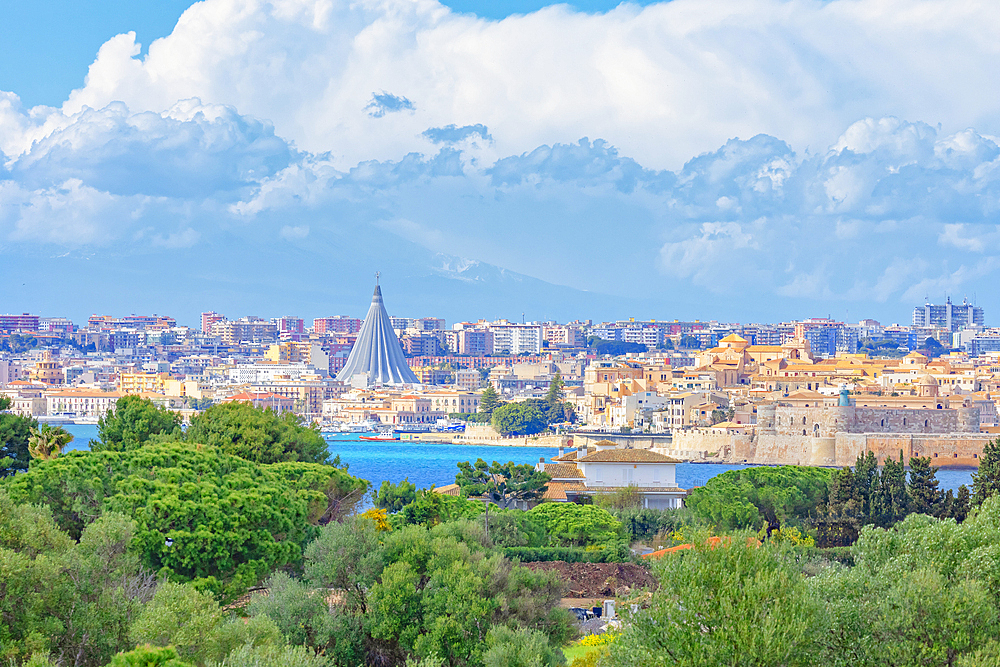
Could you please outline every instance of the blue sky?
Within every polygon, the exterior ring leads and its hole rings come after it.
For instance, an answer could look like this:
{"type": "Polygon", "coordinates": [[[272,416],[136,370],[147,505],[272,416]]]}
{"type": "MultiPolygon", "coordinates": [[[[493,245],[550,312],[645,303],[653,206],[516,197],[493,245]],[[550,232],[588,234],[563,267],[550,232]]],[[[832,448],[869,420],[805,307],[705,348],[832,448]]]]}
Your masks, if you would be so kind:
{"type": "Polygon", "coordinates": [[[0,34],[0,214],[0,278],[8,286],[0,310],[85,317],[92,312],[166,312],[192,323],[200,310],[258,315],[364,313],[374,271],[382,270],[388,307],[394,314],[458,318],[601,319],[621,317],[770,321],[813,316],[904,322],[921,299],[974,298],[991,313],[1000,311],[995,285],[1000,262],[1000,102],[991,87],[1000,74],[993,46],[1000,41],[1000,6],[932,0],[684,0],[645,4],[439,3],[434,0],[206,0],[191,7],[169,0],[156,3],[6,3],[0,34]]]}

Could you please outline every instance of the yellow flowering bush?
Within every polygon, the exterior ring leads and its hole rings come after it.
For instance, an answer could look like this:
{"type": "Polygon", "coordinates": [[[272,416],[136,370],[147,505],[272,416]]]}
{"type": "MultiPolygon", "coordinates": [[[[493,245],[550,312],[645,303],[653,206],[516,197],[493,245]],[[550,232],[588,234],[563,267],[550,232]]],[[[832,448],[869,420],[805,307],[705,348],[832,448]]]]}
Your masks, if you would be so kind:
{"type": "Polygon", "coordinates": [[[387,510],[372,508],[362,513],[361,516],[374,522],[378,531],[381,532],[386,532],[391,531],[392,528],[387,518],[387,510]]]}
{"type": "Polygon", "coordinates": [[[580,640],[578,644],[582,646],[594,647],[599,646],[605,646],[611,644],[617,635],[614,633],[606,632],[601,634],[590,634],[580,640]]]}

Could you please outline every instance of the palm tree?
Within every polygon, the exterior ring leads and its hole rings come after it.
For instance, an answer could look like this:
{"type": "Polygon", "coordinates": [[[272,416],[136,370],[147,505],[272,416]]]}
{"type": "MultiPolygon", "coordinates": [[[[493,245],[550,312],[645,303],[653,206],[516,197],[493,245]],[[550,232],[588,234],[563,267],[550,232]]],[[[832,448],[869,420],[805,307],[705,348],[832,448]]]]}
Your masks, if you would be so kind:
{"type": "Polygon", "coordinates": [[[73,435],[61,427],[51,427],[47,424],[42,424],[39,429],[31,428],[28,445],[31,457],[40,460],[49,460],[58,457],[73,439],[73,435]]]}

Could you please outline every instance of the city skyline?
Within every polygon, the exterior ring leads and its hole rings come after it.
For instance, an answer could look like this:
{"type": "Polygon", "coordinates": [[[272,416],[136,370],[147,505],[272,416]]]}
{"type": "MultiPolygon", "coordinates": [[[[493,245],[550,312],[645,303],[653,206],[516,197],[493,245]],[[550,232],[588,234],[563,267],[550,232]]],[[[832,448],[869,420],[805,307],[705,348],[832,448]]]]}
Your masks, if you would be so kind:
{"type": "MultiPolygon", "coordinates": [[[[898,320],[876,317],[869,313],[853,318],[814,314],[777,320],[691,317],[685,318],[664,316],[638,317],[631,315],[618,318],[603,319],[591,317],[586,312],[570,318],[527,318],[524,313],[493,317],[475,316],[441,317],[449,323],[509,321],[513,323],[526,322],[532,324],[553,322],[558,323],[581,322],[589,321],[593,323],[656,322],[665,323],[682,321],[727,324],[773,324],[823,319],[849,324],[873,320],[884,326],[925,326],[923,322],[914,321],[914,311],[923,311],[925,307],[932,307],[943,314],[946,304],[952,304],[951,295],[938,300],[929,299],[908,309],[907,316],[898,320]]],[[[65,313],[42,312],[37,309],[20,313],[10,312],[0,313],[0,318],[26,316],[47,319],[66,319],[81,327],[89,318],[100,317],[124,318],[133,317],[167,317],[175,320],[178,325],[204,330],[205,316],[214,315],[220,320],[234,320],[240,318],[257,318],[274,323],[285,318],[297,319],[307,323],[341,318],[363,320],[368,309],[349,308],[341,312],[323,312],[317,308],[307,313],[278,311],[268,312],[261,310],[249,312],[236,311],[225,313],[212,310],[198,310],[197,315],[176,317],[176,313],[152,311],[92,312],[88,315],[72,315],[65,313]]],[[[409,312],[404,308],[394,309],[391,315],[392,319],[408,319],[433,318],[441,316],[438,312],[409,312]]],[[[966,306],[979,312],[976,324],[990,326],[989,321],[982,321],[984,309],[972,300],[965,299],[953,302],[956,307],[966,306]]],[[[935,315],[935,324],[945,315],[935,315]]],[[[932,326],[929,319],[926,326],[932,326]]]]}
{"type": "MultiPolygon", "coordinates": [[[[565,320],[584,312],[595,319],[663,317],[779,321],[809,313],[905,322],[911,303],[967,296],[992,311],[1000,305],[991,287],[1000,266],[998,101],[985,90],[1000,68],[986,44],[997,42],[1000,8],[926,0],[695,2],[571,6],[511,3],[476,14],[471,2],[450,8],[433,1],[246,3],[241,9],[217,0],[137,14],[94,12],[85,25],[114,28],[61,95],[12,80],[0,103],[0,251],[7,283],[4,311],[42,310],[74,314],[82,299],[96,312],[169,312],[193,318],[192,294],[226,312],[350,312],[375,269],[383,271],[402,309],[457,318],[475,303],[474,316],[565,320]]],[[[47,43],[45,25],[28,12],[11,16],[28,60],[47,43]]],[[[81,68],[80,52],[65,68],[81,68]]]]}

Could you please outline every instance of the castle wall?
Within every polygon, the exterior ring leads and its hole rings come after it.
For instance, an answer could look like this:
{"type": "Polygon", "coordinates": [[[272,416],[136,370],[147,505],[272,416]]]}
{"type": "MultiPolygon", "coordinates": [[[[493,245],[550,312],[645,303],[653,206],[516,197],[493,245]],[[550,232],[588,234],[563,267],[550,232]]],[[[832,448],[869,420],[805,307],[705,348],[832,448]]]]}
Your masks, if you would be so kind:
{"type": "Polygon", "coordinates": [[[978,409],[972,408],[950,409],[941,410],[843,406],[821,406],[811,407],[774,406],[773,419],[768,415],[767,423],[762,425],[758,416],[758,428],[769,429],[772,425],[776,434],[794,436],[834,437],[837,433],[925,433],[942,434],[963,432],[979,433],[978,409]]]}
{"type": "Polygon", "coordinates": [[[654,451],[684,459],[701,458],[705,452],[709,454],[708,458],[727,463],[744,463],[772,465],[853,466],[860,455],[872,450],[881,464],[890,459],[897,460],[901,450],[905,463],[913,456],[925,456],[931,458],[932,465],[940,467],[977,467],[983,448],[992,438],[988,434],[958,433],[926,434],[858,433],[840,432],[831,437],[784,434],[776,433],[774,429],[761,429],[753,434],[737,435],[711,432],[708,428],[676,432],[670,447],[658,447],[654,451]]]}

